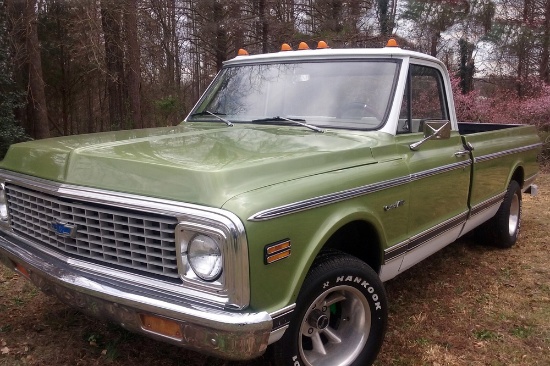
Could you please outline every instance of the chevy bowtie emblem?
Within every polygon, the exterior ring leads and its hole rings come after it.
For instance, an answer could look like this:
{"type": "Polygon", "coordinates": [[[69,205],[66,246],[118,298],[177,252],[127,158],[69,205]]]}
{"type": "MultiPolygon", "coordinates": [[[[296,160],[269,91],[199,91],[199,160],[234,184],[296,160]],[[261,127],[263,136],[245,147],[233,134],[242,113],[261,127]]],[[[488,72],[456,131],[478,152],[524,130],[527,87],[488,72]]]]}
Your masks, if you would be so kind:
{"type": "Polygon", "coordinates": [[[56,220],[51,223],[51,227],[56,234],[60,236],[75,238],[77,233],[77,227],[76,225],[63,222],[56,220]]]}

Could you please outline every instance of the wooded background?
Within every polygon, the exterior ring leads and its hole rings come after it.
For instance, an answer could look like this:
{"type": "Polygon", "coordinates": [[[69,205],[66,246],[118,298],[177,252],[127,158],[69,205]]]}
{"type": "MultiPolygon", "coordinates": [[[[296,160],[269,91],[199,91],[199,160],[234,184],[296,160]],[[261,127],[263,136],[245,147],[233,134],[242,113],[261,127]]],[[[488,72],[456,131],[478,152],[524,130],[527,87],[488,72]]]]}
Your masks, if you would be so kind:
{"type": "Polygon", "coordinates": [[[529,123],[548,129],[550,117],[550,0],[202,0],[2,0],[0,7],[0,157],[10,143],[27,139],[122,129],[173,125],[182,120],[227,58],[233,58],[239,48],[246,48],[251,54],[278,51],[283,41],[295,46],[303,40],[313,48],[318,40],[326,40],[332,48],[367,47],[383,47],[390,36],[396,35],[401,47],[430,54],[443,60],[452,73],[459,118],[471,120],[529,123]]]}

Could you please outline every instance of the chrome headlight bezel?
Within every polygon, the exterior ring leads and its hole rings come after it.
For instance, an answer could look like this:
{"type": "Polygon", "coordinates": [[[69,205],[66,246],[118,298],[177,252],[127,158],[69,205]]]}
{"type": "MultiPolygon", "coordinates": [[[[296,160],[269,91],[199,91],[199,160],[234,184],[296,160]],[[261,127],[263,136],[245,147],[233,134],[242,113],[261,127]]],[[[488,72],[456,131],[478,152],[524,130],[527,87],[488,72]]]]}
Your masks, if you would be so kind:
{"type": "Polygon", "coordinates": [[[198,284],[219,289],[223,288],[225,284],[225,258],[224,247],[227,246],[227,236],[225,232],[219,228],[213,227],[214,223],[210,223],[208,226],[186,223],[181,222],[177,227],[176,238],[176,247],[178,263],[178,267],[181,279],[185,282],[198,284]],[[188,255],[189,245],[196,237],[201,235],[207,237],[216,242],[220,252],[222,265],[219,275],[206,279],[197,274],[191,263],[188,255]]]}
{"type": "Polygon", "coordinates": [[[235,226],[234,220],[230,220],[224,215],[211,214],[203,216],[190,216],[183,218],[176,227],[176,250],[180,277],[184,284],[200,291],[209,292],[215,292],[217,296],[228,297],[226,307],[240,309],[248,304],[249,298],[248,275],[249,264],[246,238],[240,228],[235,226]],[[192,267],[187,254],[189,244],[195,237],[200,235],[207,236],[216,242],[220,250],[222,267],[218,276],[206,279],[200,277],[192,267]]]}
{"type": "Polygon", "coordinates": [[[0,182],[0,226],[7,227],[9,227],[10,220],[10,216],[9,214],[7,197],[5,188],[5,184],[4,182],[0,182]]]}

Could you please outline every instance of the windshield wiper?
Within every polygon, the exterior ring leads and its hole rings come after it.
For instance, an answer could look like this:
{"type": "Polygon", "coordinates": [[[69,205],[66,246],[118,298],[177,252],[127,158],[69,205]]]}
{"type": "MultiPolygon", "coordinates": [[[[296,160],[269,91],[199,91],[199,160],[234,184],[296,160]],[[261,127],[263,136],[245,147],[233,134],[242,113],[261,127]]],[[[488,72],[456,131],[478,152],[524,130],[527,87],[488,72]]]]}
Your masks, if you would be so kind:
{"type": "Polygon", "coordinates": [[[317,132],[323,133],[325,132],[324,130],[312,125],[305,123],[304,124],[305,119],[300,119],[294,118],[292,119],[284,117],[278,116],[273,116],[275,117],[271,117],[265,118],[252,120],[251,122],[255,123],[268,122],[276,122],[285,121],[305,127],[317,132]]]}
{"type": "Polygon", "coordinates": [[[220,116],[222,115],[226,115],[223,113],[217,113],[206,110],[205,111],[194,113],[189,116],[189,117],[200,116],[209,115],[213,116],[220,121],[224,122],[226,125],[232,127],[233,125],[233,123],[226,119],[220,116]]]}

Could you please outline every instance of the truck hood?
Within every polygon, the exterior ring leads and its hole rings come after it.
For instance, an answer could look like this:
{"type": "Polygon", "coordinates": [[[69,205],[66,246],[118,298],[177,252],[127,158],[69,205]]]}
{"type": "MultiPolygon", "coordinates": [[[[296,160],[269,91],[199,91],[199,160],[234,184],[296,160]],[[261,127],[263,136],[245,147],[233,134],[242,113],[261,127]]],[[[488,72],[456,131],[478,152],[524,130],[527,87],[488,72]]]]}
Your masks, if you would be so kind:
{"type": "Polygon", "coordinates": [[[203,123],[186,123],[176,127],[112,132],[56,138],[29,142],[13,145],[4,159],[0,164],[0,168],[59,182],[90,187],[175,200],[215,207],[220,207],[229,199],[235,195],[266,186],[303,177],[356,166],[375,163],[371,148],[378,144],[377,133],[372,135],[333,131],[322,134],[298,127],[237,125],[232,127],[203,123]]]}

